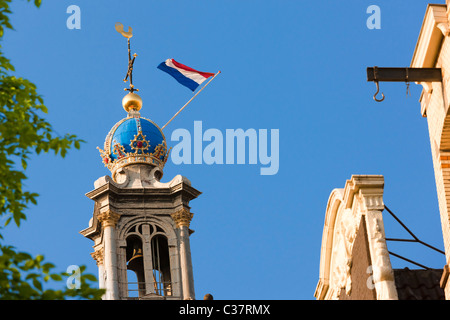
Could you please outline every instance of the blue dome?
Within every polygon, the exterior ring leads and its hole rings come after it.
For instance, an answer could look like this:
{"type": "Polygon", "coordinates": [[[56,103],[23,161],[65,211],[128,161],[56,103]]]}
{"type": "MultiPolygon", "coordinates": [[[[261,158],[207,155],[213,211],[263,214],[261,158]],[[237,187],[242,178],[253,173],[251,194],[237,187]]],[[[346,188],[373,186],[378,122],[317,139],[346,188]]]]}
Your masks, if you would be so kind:
{"type": "Polygon", "coordinates": [[[165,144],[165,139],[160,129],[150,120],[143,118],[129,118],[122,122],[121,122],[118,127],[114,130],[110,144],[110,149],[109,149],[111,160],[115,160],[118,158],[118,154],[114,152],[114,147],[117,143],[123,146],[125,153],[135,152],[139,154],[150,154],[154,152],[156,147],[161,144],[165,144]],[[133,140],[136,140],[134,146],[138,146],[139,141],[144,142],[148,142],[148,149],[144,150],[141,148],[133,149],[133,140]],[[142,134],[138,135],[140,131],[142,134]]]}
{"type": "Polygon", "coordinates": [[[125,153],[148,154],[154,153],[157,146],[162,144],[165,145],[165,139],[159,127],[150,120],[139,117],[133,117],[122,120],[111,131],[107,138],[109,138],[109,150],[108,150],[111,160],[114,161],[118,159],[119,155],[117,151],[115,151],[115,146],[119,145],[123,147],[122,151],[125,153]]]}

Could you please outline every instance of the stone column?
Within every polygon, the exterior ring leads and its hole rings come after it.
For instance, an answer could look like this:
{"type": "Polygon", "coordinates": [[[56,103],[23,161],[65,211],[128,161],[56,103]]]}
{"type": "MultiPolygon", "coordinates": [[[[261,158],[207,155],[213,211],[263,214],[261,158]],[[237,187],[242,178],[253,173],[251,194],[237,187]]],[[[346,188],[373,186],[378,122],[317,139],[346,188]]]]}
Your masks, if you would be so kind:
{"type": "Polygon", "coordinates": [[[142,246],[143,255],[144,269],[145,284],[146,294],[155,293],[155,287],[153,275],[153,269],[152,252],[150,236],[150,226],[145,223],[142,227],[142,233],[143,237],[142,246]]]}
{"type": "Polygon", "coordinates": [[[176,228],[179,229],[180,249],[180,263],[183,298],[185,300],[191,300],[195,299],[194,285],[193,274],[192,262],[190,249],[189,232],[189,227],[193,214],[187,209],[184,208],[172,214],[172,217],[176,225],[176,228]]]}
{"type": "Polygon", "coordinates": [[[384,179],[377,179],[375,175],[372,179],[365,178],[356,186],[360,189],[354,201],[359,202],[359,206],[365,217],[365,221],[367,230],[368,243],[372,261],[373,282],[376,290],[377,300],[398,300],[398,295],[393,270],[390,259],[386,241],[382,212],[385,208],[383,198],[384,179]],[[381,184],[381,180],[383,181],[383,186],[377,184],[381,184]]]}
{"type": "MultiPolygon", "coordinates": [[[[102,248],[99,249],[91,253],[91,255],[96,262],[98,269],[99,288],[101,289],[105,289],[104,276],[104,249],[102,248]]],[[[103,295],[103,298],[105,298],[105,295],[103,295]]]]}
{"type": "Polygon", "coordinates": [[[120,217],[120,215],[109,210],[98,214],[97,218],[101,224],[103,229],[104,245],[104,269],[106,272],[106,277],[105,286],[106,290],[105,297],[106,300],[118,300],[119,298],[118,273],[117,256],[116,240],[115,233],[115,228],[118,221],[120,217]]]}

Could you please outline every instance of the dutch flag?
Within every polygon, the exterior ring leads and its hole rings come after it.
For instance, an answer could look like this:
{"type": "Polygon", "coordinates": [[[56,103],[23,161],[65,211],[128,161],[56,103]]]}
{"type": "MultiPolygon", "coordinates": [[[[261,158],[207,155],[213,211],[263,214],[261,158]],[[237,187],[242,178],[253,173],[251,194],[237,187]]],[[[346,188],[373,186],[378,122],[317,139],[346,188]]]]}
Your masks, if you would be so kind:
{"type": "Polygon", "coordinates": [[[193,91],[195,91],[199,85],[203,83],[208,78],[215,75],[214,73],[202,72],[191,68],[178,62],[173,59],[168,59],[160,64],[157,68],[169,74],[177,80],[181,84],[193,91]]]}

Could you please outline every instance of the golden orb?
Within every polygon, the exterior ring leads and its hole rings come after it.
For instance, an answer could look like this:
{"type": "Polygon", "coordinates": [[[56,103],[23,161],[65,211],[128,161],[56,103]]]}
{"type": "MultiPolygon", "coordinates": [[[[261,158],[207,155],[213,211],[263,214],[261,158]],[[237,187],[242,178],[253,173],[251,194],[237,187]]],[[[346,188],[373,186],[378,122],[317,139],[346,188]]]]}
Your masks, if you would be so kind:
{"type": "Polygon", "coordinates": [[[132,92],[131,92],[124,96],[124,97],[122,101],[123,108],[128,112],[131,110],[139,111],[142,107],[142,100],[140,96],[132,92]]]}

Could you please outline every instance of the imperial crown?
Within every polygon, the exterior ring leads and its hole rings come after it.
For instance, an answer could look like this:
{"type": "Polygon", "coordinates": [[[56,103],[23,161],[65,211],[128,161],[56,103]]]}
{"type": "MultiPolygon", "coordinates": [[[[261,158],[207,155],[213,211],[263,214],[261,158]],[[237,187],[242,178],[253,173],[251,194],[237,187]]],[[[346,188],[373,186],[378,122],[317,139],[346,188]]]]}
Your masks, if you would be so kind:
{"type": "Polygon", "coordinates": [[[124,109],[128,112],[128,116],[115,124],[106,137],[103,149],[98,148],[104,165],[111,171],[113,178],[118,169],[131,164],[142,163],[157,166],[162,169],[167,161],[170,149],[168,150],[165,137],[161,129],[152,120],[141,117],[138,111],[142,105],[142,101],[137,94],[130,92],[124,98],[122,102],[124,109]]]}

